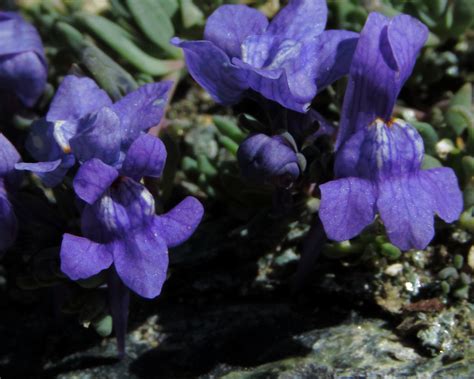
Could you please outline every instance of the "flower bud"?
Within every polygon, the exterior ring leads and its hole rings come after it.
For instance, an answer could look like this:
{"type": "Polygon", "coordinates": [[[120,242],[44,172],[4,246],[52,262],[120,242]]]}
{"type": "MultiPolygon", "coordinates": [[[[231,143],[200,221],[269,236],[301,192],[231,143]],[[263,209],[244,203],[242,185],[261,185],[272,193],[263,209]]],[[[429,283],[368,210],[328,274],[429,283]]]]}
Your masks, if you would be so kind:
{"type": "Polygon", "coordinates": [[[45,88],[47,76],[47,65],[41,40],[36,29],[30,24],[25,21],[19,14],[12,12],[0,12],[0,34],[2,37],[2,46],[0,46],[0,91],[6,98],[13,96],[17,98],[26,106],[30,107],[34,105],[43,92],[45,88]]]}
{"type": "Polygon", "coordinates": [[[276,186],[288,188],[299,177],[300,171],[298,155],[294,148],[287,138],[279,135],[273,136],[268,136],[264,134],[253,134],[243,141],[238,150],[237,156],[242,175],[246,178],[257,183],[264,184],[272,184],[276,186]]]}

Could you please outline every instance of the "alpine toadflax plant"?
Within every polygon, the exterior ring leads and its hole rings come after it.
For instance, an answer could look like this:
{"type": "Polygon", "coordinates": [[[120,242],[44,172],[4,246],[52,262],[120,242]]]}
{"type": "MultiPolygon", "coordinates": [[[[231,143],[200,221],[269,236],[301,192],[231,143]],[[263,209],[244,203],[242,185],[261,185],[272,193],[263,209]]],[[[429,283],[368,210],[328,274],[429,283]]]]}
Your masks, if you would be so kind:
{"type": "Polygon", "coordinates": [[[208,91],[217,102],[224,104],[233,104],[238,102],[249,89],[279,103],[285,107],[300,112],[307,111],[312,100],[316,94],[337,79],[347,73],[358,35],[352,32],[341,30],[332,30],[324,31],[327,17],[327,6],[325,0],[290,0],[289,4],[279,12],[270,23],[262,13],[244,5],[222,5],[208,18],[202,41],[182,41],[176,38],[171,41],[176,45],[183,48],[188,69],[195,80],[208,91]]]}
{"type": "Polygon", "coordinates": [[[338,179],[321,185],[320,217],[329,238],[339,241],[349,239],[357,235],[368,225],[374,221],[375,215],[379,213],[392,243],[402,249],[425,248],[434,235],[434,213],[449,223],[455,221],[462,210],[462,197],[454,172],[449,168],[421,169],[424,152],[423,141],[415,128],[403,120],[391,118],[395,102],[402,86],[411,73],[418,53],[428,37],[428,30],[421,22],[407,15],[400,15],[390,19],[378,13],[371,13],[360,36],[351,66],[348,88],[345,95],[337,144],[335,174],[338,179]]]}

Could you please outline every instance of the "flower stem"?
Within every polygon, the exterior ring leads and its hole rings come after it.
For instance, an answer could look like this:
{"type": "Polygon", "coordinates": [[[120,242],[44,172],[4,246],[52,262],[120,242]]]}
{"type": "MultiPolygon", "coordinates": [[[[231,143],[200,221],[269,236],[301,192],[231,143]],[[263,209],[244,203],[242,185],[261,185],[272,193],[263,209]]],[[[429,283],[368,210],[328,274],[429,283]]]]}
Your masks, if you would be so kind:
{"type": "Polygon", "coordinates": [[[115,332],[119,357],[121,360],[125,355],[125,341],[127,330],[129,306],[130,294],[129,290],[123,283],[119,277],[114,267],[109,270],[108,277],[108,289],[109,305],[113,321],[113,325],[115,332]]]}

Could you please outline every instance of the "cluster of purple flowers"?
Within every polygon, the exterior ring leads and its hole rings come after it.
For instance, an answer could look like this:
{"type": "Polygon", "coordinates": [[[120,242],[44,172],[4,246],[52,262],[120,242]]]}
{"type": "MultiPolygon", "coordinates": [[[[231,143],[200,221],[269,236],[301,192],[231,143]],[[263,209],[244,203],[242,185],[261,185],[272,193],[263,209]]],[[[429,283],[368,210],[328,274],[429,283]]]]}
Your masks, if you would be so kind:
{"type": "MultiPolygon", "coordinates": [[[[428,37],[428,30],[421,22],[407,15],[388,18],[378,13],[371,13],[360,35],[342,30],[324,30],[328,8],[324,0],[291,0],[270,23],[256,10],[240,5],[223,5],[208,18],[203,41],[184,42],[178,39],[172,41],[184,50],[186,62],[192,76],[221,104],[234,104],[245,96],[258,99],[264,98],[287,109],[287,117],[274,117],[291,132],[268,134],[252,134],[239,146],[238,157],[242,174],[252,180],[288,187],[302,175],[305,168],[298,150],[300,144],[292,137],[316,119],[323,126],[324,122],[310,105],[316,94],[342,76],[349,74],[336,144],[335,180],[320,185],[321,197],[319,216],[329,238],[338,241],[355,237],[380,214],[391,242],[402,249],[423,248],[433,239],[435,213],[447,222],[455,222],[462,210],[462,197],[454,172],[448,168],[420,170],[424,154],[423,141],[415,128],[403,120],[391,118],[397,96],[413,69],[417,55],[428,37]]],[[[313,139],[325,132],[323,128],[311,135],[313,139]]]]}
{"type": "MultiPolygon", "coordinates": [[[[462,210],[462,198],[455,175],[450,168],[421,169],[424,152],[423,141],[414,127],[402,120],[391,117],[400,90],[412,72],[417,55],[428,37],[427,27],[407,14],[389,18],[377,13],[370,14],[360,34],[343,30],[326,30],[327,8],[325,0],[292,0],[269,22],[261,12],[243,5],[223,5],[208,18],[203,41],[183,41],[175,37],[171,42],[182,48],[190,74],[221,104],[234,104],[246,97],[259,101],[260,106],[274,113],[272,133],[252,133],[240,146],[237,154],[242,173],[248,179],[289,189],[305,172],[305,158],[299,151],[303,145],[333,130],[311,105],[315,95],[344,75],[349,75],[335,148],[335,179],[320,185],[321,197],[319,215],[328,238],[339,241],[355,237],[380,214],[391,242],[402,249],[423,248],[433,239],[435,213],[447,222],[455,222],[462,210]]],[[[160,139],[147,132],[163,118],[171,86],[170,81],[146,84],[115,102],[90,78],[69,75],[63,79],[44,118],[34,122],[26,142],[26,149],[36,162],[24,163],[12,144],[0,133],[0,251],[6,250],[15,240],[17,224],[12,200],[25,170],[35,173],[48,188],[59,185],[67,175],[74,174],[73,187],[78,199],[82,236],[64,234],[60,250],[61,270],[72,280],[85,279],[107,269],[127,287],[142,297],[153,298],[160,294],[168,266],[168,248],[181,244],[193,234],[203,216],[203,207],[197,199],[189,196],[166,214],[156,215],[154,197],[142,182],[143,177],[160,178],[166,162],[166,149],[160,139]]],[[[44,92],[47,76],[46,60],[40,38],[35,28],[14,13],[0,12],[0,104],[18,103],[32,108],[44,92]]]]}
{"type": "MultiPolygon", "coordinates": [[[[73,180],[74,191],[79,199],[82,236],[64,234],[60,254],[62,271],[73,280],[88,278],[112,266],[124,284],[139,295],[148,298],[159,296],[166,275],[168,264],[168,248],[181,244],[193,234],[203,215],[203,207],[197,199],[189,196],[167,213],[159,216],[155,215],[155,199],[141,181],[145,177],[160,178],[165,165],[167,151],[161,140],[146,132],[152,127],[159,124],[164,114],[171,82],[163,82],[144,85],[114,103],[109,97],[92,79],[70,75],[65,77],[56,92],[45,118],[34,122],[25,146],[37,163],[20,162],[20,156],[8,140],[0,134],[2,158],[0,172],[0,232],[2,236],[0,249],[5,250],[14,242],[17,223],[9,197],[18,186],[21,171],[28,170],[38,175],[45,186],[54,187],[61,183],[70,169],[79,164],[73,180]]],[[[47,69],[41,41],[35,28],[15,13],[0,13],[0,89],[5,96],[16,97],[26,106],[33,106],[43,92],[46,83],[47,69]]]]}

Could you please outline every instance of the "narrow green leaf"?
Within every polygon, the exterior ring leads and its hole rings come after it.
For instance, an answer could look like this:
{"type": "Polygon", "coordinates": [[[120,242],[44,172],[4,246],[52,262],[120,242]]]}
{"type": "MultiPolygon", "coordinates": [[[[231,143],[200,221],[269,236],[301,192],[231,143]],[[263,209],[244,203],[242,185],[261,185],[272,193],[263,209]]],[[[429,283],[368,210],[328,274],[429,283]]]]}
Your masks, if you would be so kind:
{"type": "Polygon", "coordinates": [[[468,180],[470,180],[470,178],[474,178],[474,157],[470,156],[464,156],[462,159],[462,164],[465,175],[468,180]]]}
{"type": "Polygon", "coordinates": [[[162,76],[178,69],[182,67],[182,61],[165,61],[154,58],[145,53],[139,48],[126,36],[128,32],[123,29],[111,21],[103,17],[84,13],[78,13],[76,17],[79,22],[86,27],[110,47],[114,50],[136,68],[145,73],[155,76],[162,76]]]}
{"type": "Polygon", "coordinates": [[[209,160],[206,155],[202,154],[197,155],[197,159],[199,171],[209,177],[215,177],[218,173],[216,168],[214,166],[209,160]]]}
{"type": "Polygon", "coordinates": [[[425,145],[425,151],[429,154],[435,154],[435,146],[439,139],[438,135],[434,128],[430,124],[422,122],[412,122],[412,125],[415,127],[422,137],[425,145]]]}
{"type": "Polygon", "coordinates": [[[463,33],[470,27],[474,24],[474,1],[470,0],[456,0],[453,5],[452,16],[454,21],[449,31],[451,35],[457,36],[463,33]]]}
{"type": "Polygon", "coordinates": [[[55,30],[65,39],[69,46],[75,53],[79,59],[89,71],[97,82],[114,100],[118,100],[126,94],[139,87],[132,76],[112,59],[96,46],[89,41],[85,39],[83,35],[76,29],[65,23],[60,22],[55,25],[55,30]]]}
{"type": "Polygon", "coordinates": [[[427,2],[428,9],[429,8],[431,13],[436,17],[441,17],[444,12],[446,9],[448,2],[448,0],[431,0],[427,2]]]}
{"type": "Polygon", "coordinates": [[[427,169],[443,167],[443,166],[439,160],[430,155],[425,154],[423,159],[422,168],[423,169],[427,169]]]}
{"type": "Polygon", "coordinates": [[[135,21],[147,38],[152,42],[172,56],[177,57],[181,57],[181,50],[173,46],[169,42],[174,35],[174,27],[165,9],[158,1],[152,0],[127,0],[127,5],[131,12],[135,21]]]}
{"type": "Polygon", "coordinates": [[[392,244],[388,242],[382,244],[381,249],[381,254],[391,260],[395,260],[399,258],[401,256],[401,252],[399,248],[392,244]]]}
{"type": "Polygon", "coordinates": [[[236,156],[239,145],[232,139],[226,136],[220,136],[218,139],[219,143],[227,149],[232,155],[236,156]]]}
{"type": "Polygon", "coordinates": [[[213,121],[219,131],[224,135],[230,138],[238,143],[242,142],[246,135],[237,125],[234,121],[227,117],[217,115],[213,117],[213,121]]]}
{"type": "Polygon", "coordinates": [[[185,28],[191,28],[191,27],[204,24],[204,15],[202,11],[194,4],[192,0],[180,0],[180,6],[182,22],[185,28]]]}
{"type": "Polygon", "coordinates": [[[466,83],[459,89],[451,99],[449,104],[450,108],[452,106],[458,105],[463,106],[469,109],[471,107],[473,98],[472,84],[470,83],[466,83]]]}
{"type": "Polygon", "coordinates": [[[468,108],[461,105],[455,105],[450,107],[446,113],[445,117],[446,121],[450,127],[454,130],[457,135],[461,135],[463,131],[467,128],[474,128],[474,116],[468,108]]]}
{"type": "Polygon", "coordinates": [[[156,3],[156,1],[160,2],[160,3],[167,14],[170,18],[174,16],[179,7],[178,0],[155,0],[156,3]]]}

